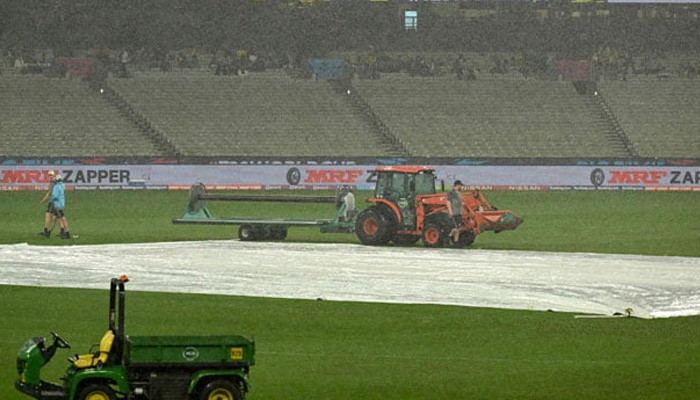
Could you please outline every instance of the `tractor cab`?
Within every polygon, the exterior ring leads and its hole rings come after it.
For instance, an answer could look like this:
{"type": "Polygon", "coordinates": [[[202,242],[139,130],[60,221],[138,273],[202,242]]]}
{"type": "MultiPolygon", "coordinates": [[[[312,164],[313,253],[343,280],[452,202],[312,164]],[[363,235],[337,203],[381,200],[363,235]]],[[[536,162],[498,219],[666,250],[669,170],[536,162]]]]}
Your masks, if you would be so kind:
{"type": "Polygon", "coordinates": [[[416,200],[417,196],[436,194],[434,170],[428,167],[418,166],[388,166],[378,168],[371,172],[377,176],[374,197],[367,201],[375,203],[383,203],[394,209],[395,213],[399,216],[397,222],[398,228],[407,229],[416,229],[416,200]]]}

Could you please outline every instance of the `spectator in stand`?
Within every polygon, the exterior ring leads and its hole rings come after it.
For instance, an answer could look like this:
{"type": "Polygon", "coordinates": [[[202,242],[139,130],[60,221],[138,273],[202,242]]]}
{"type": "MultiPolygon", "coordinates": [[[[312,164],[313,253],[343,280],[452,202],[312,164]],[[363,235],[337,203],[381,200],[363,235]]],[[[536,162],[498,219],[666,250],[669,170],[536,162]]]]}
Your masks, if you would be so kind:
{"type": "Polygon", "coordinates": [[[129,54],[126,49],[121,53],[120,57],[119,72],[119,77],[124,78],[130,77],[129,76],[129,74],[127,70],[127,65],[131,60],[129,54]]]}

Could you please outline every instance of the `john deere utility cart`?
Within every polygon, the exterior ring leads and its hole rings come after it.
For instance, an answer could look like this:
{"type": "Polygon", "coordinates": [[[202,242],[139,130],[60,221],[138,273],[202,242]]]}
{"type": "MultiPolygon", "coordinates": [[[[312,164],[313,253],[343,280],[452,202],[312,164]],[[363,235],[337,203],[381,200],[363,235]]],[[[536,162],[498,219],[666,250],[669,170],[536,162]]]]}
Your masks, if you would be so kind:
{"type": "Polygon", "coordinates": [[[70,349],[68,342],[55,332],[51,332],[52,340],[48,346],[45,337],[36,337],[26,342],[18,352],[16,388],[21,392],[38,400],[114,400],[118,399],[141,400],[242,400],[250,387],[248,379],[250,367],[254,364],[255,345],[253,340],[241,335],[208,336],[126,336],[125,331],[125,285],[128,280],[126,276],[111,279],[108,329],[98,344],[87,353],[69,357],[69,365],[60,384],[44,381],[41,377],[41,369],[52,360],[58,349],[70,349]]]}

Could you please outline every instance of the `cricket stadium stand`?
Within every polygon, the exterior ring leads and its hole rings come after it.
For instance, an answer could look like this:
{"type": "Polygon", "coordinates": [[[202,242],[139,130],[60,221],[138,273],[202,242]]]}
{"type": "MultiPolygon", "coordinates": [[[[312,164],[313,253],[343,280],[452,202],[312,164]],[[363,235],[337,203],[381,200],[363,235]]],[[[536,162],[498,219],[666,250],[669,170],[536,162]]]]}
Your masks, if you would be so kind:
{"type": "Polygon", "coordinates": [[[515,74],[504,77],[487,74],[479,79],[471,81],[459,81],[453,76],[415,78],[404,74],[386,74],[379,80],[361,80],[353,84],[386,124],[406,145],[412,154],[428,156],[527,158],[554,157],[613,157],[625,155],[608,145],[604,126],[587,96],[577,94],[571,83],[537,79],[525,79],[515,74]]]}
{"type": "Polygon", "coordinates": [[[80,80],[47,78],[40,75],[6,75],[0,76],[0,109],[2,113],[0,120],[0,136],[3,140],[0,149],[0,156],[12,156],[31,157],[35,156],[74,157],[117,156],[121,157],[142,156],[156,156],[162,153],[151,139],[141,132],[104,99],[80,80]]]}
{"type": "Polygon", "coordinates": [[[166,134],[185,156],[265,156],[274,155],[304,157],[321,155],[350,157],[391,155],[391,150],[373,130],[371,125],[327,82],[292,78],[281,70],[272,70],[268,72],[252,73],[242,76],[215,76],[209,72],[183,72],[166,74],[148,71],[134,74],[133,79],[110,79],[109,84],[130,106],[137,110],[158,130],[166,134]]]}
{"type": "Polygon", "coordinates": [[[571,82],[524,77],[516,73],[500,74],[481,73],[476,80],[460,81],[452,74],[421,78],[403,73],[382,73],[380,79],[355,79],[341,87],[328,82],[294,78],[280,68],[241,76],[216,76],[208,69],[178,69],[167,73],[152,70],[134,71],[131,78],[108,78],[103,93],[78,79],[12,74],[0,75],[0,106],[3,111],[0,127],[3,143],[0,156],[21,157],[171,157],[176,156],[209,157],[285,156],[296,157],[383,157],[387,156],[529,158],[615,158],[638,157],[699,158],[698,132],[700,124],[700,81],[677,77],[661,79],[636,75],[625,81],[602,80],[594,93],[578,94],[571,82]],[[615,128],[629,141],[629,147],[620,146],[615,128]],[[609,112],[600,111],[603,103],[609,112]],[[366,106],[358,108],[357,99],[366,106]]]}
{"type": "Polygon", "coordinates": [[[599,88],[625,131],[634,144],[640,156],[645,157],[695,158],[700,157],[700,98],[700,79],[647,77],[642,75],[633,77],[625,81],[605,81],[598,84],[599,88]]]}

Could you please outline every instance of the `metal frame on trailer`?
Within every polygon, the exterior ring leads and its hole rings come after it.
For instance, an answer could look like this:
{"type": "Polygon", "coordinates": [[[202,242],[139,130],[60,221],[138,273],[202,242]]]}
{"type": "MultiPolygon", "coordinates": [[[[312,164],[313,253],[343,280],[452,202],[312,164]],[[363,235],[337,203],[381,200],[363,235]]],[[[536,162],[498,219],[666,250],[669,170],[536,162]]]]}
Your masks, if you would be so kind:
{"type": "Polygon", "coordinates": [[[346,205],[335,196],[297,196],[221,194],[208,194],[202,182],[191,186],[189,203],[183,215],[171,221],[175,224],[215,225],[239,225],[238,235],[240,239],[245,241],[260,240],[282,240],[286,238],[288,228],[292,226],[302,227],[317,226],[324,233],[354,233],[355,219],[344,219],[346,205]],[[336,212],[333,219],[322,219],[306,220],[302,219],[234,217],[226,218],[214,217],[206,206],[206,201],[272,202],[287,203],[329,203],[336,204],[336,212]]]}

